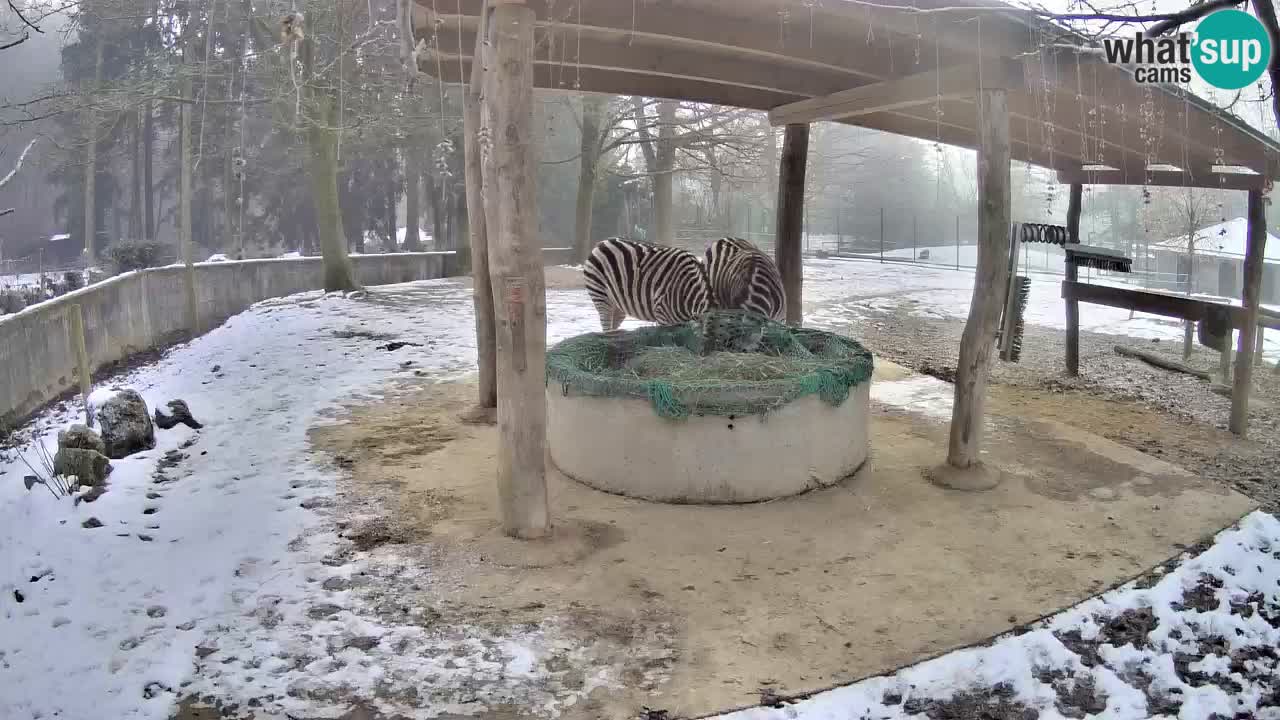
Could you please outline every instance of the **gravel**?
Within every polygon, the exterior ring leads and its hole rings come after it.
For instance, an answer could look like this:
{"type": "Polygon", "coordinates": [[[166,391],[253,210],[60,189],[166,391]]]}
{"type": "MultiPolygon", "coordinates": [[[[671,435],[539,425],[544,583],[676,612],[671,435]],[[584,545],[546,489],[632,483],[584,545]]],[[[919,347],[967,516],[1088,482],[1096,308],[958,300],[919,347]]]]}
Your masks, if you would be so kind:
{"type": "MultiPolygon", "coordinates": [[[[1160,354],[1199,369],[1217,373],[1219,353],[1196,345],[1190,360],[1182,361],[1181,343],[1082,332],[1080,339],[1080,378],[1069,378],[1064,373],[1065,333],[1059,329],[1028,325],[1025,329],[1019,363],[995,362],[991,376],[994,391],[1007,388],[1058,396],[1058,404],[1085,397],[1137,406],[1163,418],[1167,422],[1109,427],[1088,427],[1091,431],[1238,489],[1270,513],[1280,511],[1280,417],[1271,399],[1280,400],[1280,377],[1271,366],[1255,367],[1247,441],[1226,432],[1231,400],[1213,393],[1207,383],[1192,376],[1154,368],[1137,359],[1121,357],[1113,349],[1120,344],[1160,354]]],[[[952,382],[964,321],[920,316],[904,305],[889,311],[859,308],[866,318],[837,329],[852,335],[878,355],[911,368],[952,382]]]]}

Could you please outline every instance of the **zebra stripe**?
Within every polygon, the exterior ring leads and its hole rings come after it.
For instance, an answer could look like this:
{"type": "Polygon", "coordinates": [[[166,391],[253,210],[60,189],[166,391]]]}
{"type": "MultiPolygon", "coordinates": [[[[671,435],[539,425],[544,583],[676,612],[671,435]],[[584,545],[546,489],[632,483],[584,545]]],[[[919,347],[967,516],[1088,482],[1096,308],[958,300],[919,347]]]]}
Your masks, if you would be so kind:
{"type": "Polygon", "coordinates": [[[717,240],[705,251],[706,265],[714,303],[720,309],[743,309],[758,313],[775,320],[783,320],[786,314],[786,299],[780,273],[773,259],[750,242],[739,238],[726,237],[717,240]]]}
{"type": "Polygon", "coordinates": [[[697,256],[683,249],[618,238],[610,238],[597,243],[585,262],[584,277],[588,293],[600,316],[602,326],[605,331],[615,330],[627,316],[661,324],[672,324],[688,321],[706,312],[711,298],[705,269],[697,256]]]}

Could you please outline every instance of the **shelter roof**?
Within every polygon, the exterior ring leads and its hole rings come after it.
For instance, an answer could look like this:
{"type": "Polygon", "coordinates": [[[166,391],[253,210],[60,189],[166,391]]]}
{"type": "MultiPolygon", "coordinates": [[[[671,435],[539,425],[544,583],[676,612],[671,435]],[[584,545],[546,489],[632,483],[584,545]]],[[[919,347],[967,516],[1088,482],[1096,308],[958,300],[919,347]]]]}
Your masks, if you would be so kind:
{"type": "MultiPolygon", "coordinates": [[[[1235,116],[1178,87],[1139,85],[1129,69],[1109,64],[1095,52],[1080,52],[1082,38],[1025,10],[988,0],[697,0],[525,0],[537,15],[535,85],[540,88],[696,101],[768,111],[776,124],[806,115],[781,112],[782,106],[863,87],[853,115],[832,118],[839,122],[969,148],[976,147],[976,84],[997,75],[1008,77],[1013,159],[1060,171],[1060,180],[1234,187],[1258,186],[1280,175],[1280,145],[1235,116]],[[1214,172],[1226,166],[1249,169],[1245,172],[1214,172]]],[[[457,82],[468,77],[484,0],[415,0],[414,34],[428,45],[418,62],[423,72],[457,82]]],[[[832,112],[831,100],[816,101],[832,112]]]]}

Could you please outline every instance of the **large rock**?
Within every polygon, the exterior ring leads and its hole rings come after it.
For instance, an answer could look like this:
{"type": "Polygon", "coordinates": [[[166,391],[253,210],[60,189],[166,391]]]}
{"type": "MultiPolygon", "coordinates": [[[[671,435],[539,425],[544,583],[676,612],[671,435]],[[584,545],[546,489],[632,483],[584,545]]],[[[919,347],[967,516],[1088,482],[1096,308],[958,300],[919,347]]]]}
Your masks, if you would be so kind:
{"type": "Polygon", "coordinates": [[[106,447],[106,455],[112,459],[120,459],[136,452],[155,448],[155,433],[153,423],[146,404],[140,394],[129,388],[116,394],[96,409],[97,417],[101,430],[101,435],[106,447]]]}
{"type": "Polygon", "coordinates": [[[74,424],[69,428],[60,432],[58,436],[58,443],[59,449],[70,448],[94,450],[102,454],[106,455],[106,444],[95,431],[82,424],[74,424]]]}
{"type": "Polygon", "coordinates": [[[63,447],[58,450],[54,458],[54,473],[66,477],[75,476],[81,486],[97,487],[102,485],[111,471],[112,467],[107,457],[96,450],[70,447],[63,447]]]}

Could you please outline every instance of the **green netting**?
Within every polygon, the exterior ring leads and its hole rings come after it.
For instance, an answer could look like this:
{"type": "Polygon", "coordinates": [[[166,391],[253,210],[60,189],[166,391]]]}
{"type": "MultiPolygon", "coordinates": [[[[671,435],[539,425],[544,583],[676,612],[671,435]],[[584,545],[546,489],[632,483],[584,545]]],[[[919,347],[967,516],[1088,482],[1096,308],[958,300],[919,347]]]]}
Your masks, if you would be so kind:
{"type": "Polygon", "coordinates": [[[745,415],[766,413],[805,395],[816,394],[835,407],[847,399],[850,388],[870,379],[873,368],[872,354],[852,339],[819,330],[792,327],[746,311],[712,311],[696,321],[673,325],[643,327],[635,330],[585,334],[560,342],[547,352],[547,383],[561,386],[564,393],[603,397],[635,397],[649,400],[658,416],[676,419],[697,415],[745,415]]]}

